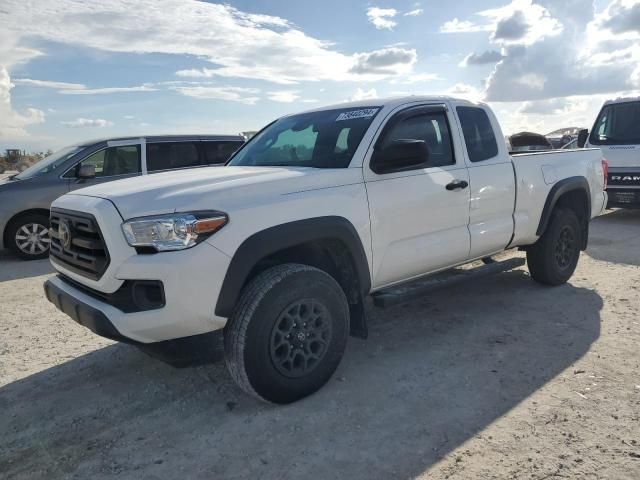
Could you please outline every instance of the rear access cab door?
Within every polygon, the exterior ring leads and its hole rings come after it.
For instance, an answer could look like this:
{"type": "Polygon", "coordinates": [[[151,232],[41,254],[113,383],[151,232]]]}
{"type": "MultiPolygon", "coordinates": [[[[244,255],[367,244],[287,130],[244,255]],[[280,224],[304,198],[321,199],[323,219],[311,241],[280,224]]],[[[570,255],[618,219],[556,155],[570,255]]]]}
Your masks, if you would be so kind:
{"type": "Polygon", "coordinates": [[[397,108],[388,115],[365,157],[363,166],[370,211],[372,235],[373,269],[373,288],[377,289],[407,280],[463,262],[468,258],[470,249],[469,220],[469,177],[454,117],[446,103],[432,104],[409,104],[397,108]],[[430,153],[426,165],[399,171],[384,171],[372,165],[376,152],[385,148],[392,142],[399,140],[421,140],[427,143],[430,153]]]}
{"type": "Polygon", "coordinates": [[[469,228],[471,240],[470,258],[477,258],[498,252],[506,248],[511,241],[514,230],[514,215],[516,192],[516,182],[513,165],[499,124],[490,108],[486,106],[453,101],[452,105],[454,113],[457,117],[464,146],[464,160],[469,170],[470,194],[469,228]]]}

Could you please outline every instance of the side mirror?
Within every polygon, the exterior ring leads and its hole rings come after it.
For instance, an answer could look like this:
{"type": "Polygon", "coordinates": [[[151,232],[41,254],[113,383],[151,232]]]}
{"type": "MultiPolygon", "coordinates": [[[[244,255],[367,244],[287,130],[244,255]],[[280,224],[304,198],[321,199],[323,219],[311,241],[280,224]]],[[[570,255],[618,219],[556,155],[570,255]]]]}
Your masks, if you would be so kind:
{"type": "Polygon", "coordinates": [[[588,138],[589,132],[587,129],[581,129],[578,134],[578,138],[577,143],[578,148],[584,148],[588,138]]]}
{"type": "Polygon", "coordinates": [[[84,180],[88,179],[92,179],[96,177],[95,165],[87,164],[85,165],[81,165],[78,170],[77,177],[78,179],[82,179],[84,180]]]}
{"type": "Polygon", "coordinates": [[[392,173],[421,168],[425,168],[429,160],[429,149],[425,141],[412,139],[400,139],[392,142],[381,150],[374,151],[371,162],[371,169],[378,174],[392,173]]]}

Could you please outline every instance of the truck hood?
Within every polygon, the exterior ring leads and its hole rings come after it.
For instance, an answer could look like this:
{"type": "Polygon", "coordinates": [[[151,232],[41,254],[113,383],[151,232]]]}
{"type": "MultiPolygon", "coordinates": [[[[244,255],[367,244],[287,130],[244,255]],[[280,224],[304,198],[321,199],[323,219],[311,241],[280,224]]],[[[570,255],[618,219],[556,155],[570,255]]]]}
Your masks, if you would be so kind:
{"type": "Polygon", "coordinates": [[[81,195],[102,198],[112,202],[125,220],[136,217],[168,213],[210,209],[228,212],[265,202],[270,197],[363,182],[361,169],[354,168],[332,169],[319,169],[300,167],[230,167],[208,167],[153,174],[106,183],[74,191],[71,195],[81,195]]]}

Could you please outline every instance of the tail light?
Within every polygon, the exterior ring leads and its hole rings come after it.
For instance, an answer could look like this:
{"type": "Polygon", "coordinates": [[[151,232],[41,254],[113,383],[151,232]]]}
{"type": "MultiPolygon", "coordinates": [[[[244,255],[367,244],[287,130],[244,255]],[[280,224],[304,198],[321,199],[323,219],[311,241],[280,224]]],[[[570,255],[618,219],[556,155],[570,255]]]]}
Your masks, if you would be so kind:
{"type": "Polygon", "coordinates": [[[604,188],[606,191],[608,184],[608,180],[609,166],[608,161],[604,158],[602,158],[602,165],[604,180],[604,188]]]}

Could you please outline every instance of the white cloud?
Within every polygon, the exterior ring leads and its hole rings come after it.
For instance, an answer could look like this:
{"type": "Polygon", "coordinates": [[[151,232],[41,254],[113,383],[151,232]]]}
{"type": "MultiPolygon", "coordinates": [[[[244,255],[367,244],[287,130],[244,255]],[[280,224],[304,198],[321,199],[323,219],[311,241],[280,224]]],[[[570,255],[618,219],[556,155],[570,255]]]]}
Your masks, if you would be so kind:
{"type": "Polygon", "coordinates": [[[397,47],[390,47],[368,53],[358,54],[355,57],[355,63],[349,72],[362,75],[392,76],[401,75],[406,74],[411,71],[413,66],[417,60],[417,53],[415,49],[408,49],[397,47]]]}
{"type": "Polygon", "coordinates": [[[547,37],[559,35],[563,29],[562,23],[551,15],[548,9],[530,0],[514,0],[510,4],[500,8],[483,11],[478,14],[490,19],[494,25],[492,40],[498,43],[505,44],[531,45],[547,37]]]}
{"type": "Polygon", "coordinates": [[[11,104],[10,90],[15,86],[11,83],[9,75],[6,69],[0,66],[0,139],[6,139],[23,138],[27,136],[27,131],[24,129],[30,125],[44,122],[45,116],[44,111],[34,108],[28,108],[22,113],[14,111],[11,104]]]}
{"type": "Polygon", "coordinates": [[[135,119],[135,116],[131,115],[124,115],[123,118],[129,120],[135,119]]]}
{"type": "Polygon", "coordinates": [[[349,101],[358,101],[378,98],[378,94],[374,88],[368,89],[370,90],[365,90],[361,88],[358,88],[350,98],[349,101]]]}
{"type": "Polygon", "coordinates": [[[595,24],[602,30],[606,30],[615,35],[636,39],[640,38],[640,1],[636,0],[617,0],[611,2],[602,14],[595,20],[595,24]]]}
{"type": "Polygon", "coordinates": [[[144,84],[139,86],[127,87],[116,87],[94,88],[88,88],[85,84],[63,82],[44,80],[25,78],[13,79],[13,84],[56,89],[62,94],[78,95],[107,94],[129,92],[138,92],[155,91],[158,89],[150,84],[144,84]]]}
{"type": "Polygon", "coordinates": [[[103,119],[98,118],[94,119],[80,117],[76,119],[71,121],[64,121],[60,123],[67,127],[74,128],[97,127],[103,127],[112,126],[113,122],[103,119]]]}
{"type": "Polygon", "coordinates": [[[504,56],[500,51],[494,50],[488,50],[481,53],[471,53],[462,61],[460,65],[463,66],[481,65],[494,64],[502,60],[504,56]]]}
{"type": "Polygon", "coordinates": [[[183,95],[203,99],[213,99],[239,102],[248,105],[254,105],[259,99],[257,95],[260,91],[260,89],[228,86],[213,86],[200,85],[196,86],[184,86],[172,87],[172,89],[183,95]]]}
{"type": "Polygon", "coordinates": [[[398,24],[394,19],[398,13],[397,9],[391,8],[368,7],[366,14],[368,19],[377,29],[386,29],[391,30],[398,24]]]}
{"type": "Polygon", "coordinates": [[[32,79],[28,78],[21,78],[17,79],[13,79],[13,83],[17,85],[23,85],[56,89],[75,90],[85,89],[87,87],[83,84],[73,83],[53,81],[32,79]]]}
{"type": "Polygon", "coordinates": [[[404,13],[404,16],[419,16],[423,14],[424,12],[425,11],[421,8],[417,8],[415,9],[404,13]]]}
{"type": "Polygon", "coordinates": [[[216,69],[201,68],[203,69],[185,69],[176,71],[175,75],[179,77],[202,78],[209,78],[213,77],[216,73],[216,69]]]}
{"type": "Polygon", "coordinates": [[[409,83],[407,84],[416,83],[429,82],[439,80],[441,80],[441,77],[439,75],[430,73],[421,73],[417,74],[412,74],[407,76],[406,80],[400,83],[409,83]]]}
{"type": "MultiPolygon", "coordinates": [[[[283,84],[305,81],[375,79],[375,76],[353,73],[359,55],[372,52],[340,53],[331,43],[309,36],[283,18],[249,14],[228,5],[185,0],[139,0],[133,10],[127,0],[108,0],[82,3],[70,0],[59,0],[55,2],[39,2],[37,8],[22,0],[4,0],[3,9],[8,13],[0,16],[1,40],[10,39],[10,47],[2,50],[16,57],[16,48],[33,39],[76,45],[110,52],[188,55],[212,64],[206,66],[211,72],[200,70],[206,75],[257,79],[283,84]]],[[[22,59],[38,53],[22,51],[22,59]]],[[[394,76],[393,72],[384,75],[394,76]]]]}
{"type": "Polygon", "coordinates": [[[534,73],[527,73],[518,78],[514,79],[515,82],[523,86],[536,90],[543,90],[546,82],[547,82],[547,78],[542,75],[534,73]]]}
{"type": "Polygon", "coordinates": [[[441,27],[440,30],[441,33],[468,33],[490,31],[493,27],[490,25],[484,25],[476,24],[470,21],[462,21],[455,17],[453,20],[445,22],[441,27]]]}
{"type": "Polygon", "coordinates": [[[545,100],[529,102],[524,102],[517,112],[518,114],[529,115],[565,115],[583,112],[585,111],[588,105],[588,101],[581,97],[563,97],[545,100]]]}
{"type": "Polygon", "coordinates": [[[563,30],[555,35],[539,36],[537,41],[527,46],[506,46],[503,50],[504,59],[498,64],[487,80],[487,100],[492,101],[533,101],[572,96],[602,94],[631,90],[640,87],[640,41],[634,38],[635,33],[627,31],[627,27],[618,27],[621,33],[615,34],[606,25],[626,25],[626,19],[617,20],[615,14],[624,16],[632,14],[633,9],[620,7],[620,5],[629,5],[628,0],[615,0],[602,12],[595,16],[592,0],[570,0],[560,3],[547,0],[545,6],[547,12],[543,17],[563,19],[563,30]]]}
{"type": "Polygon", "coordinates": [[[479,23],[466,20],[462,21],[456,18],[443,24],[440,31],[444,33],[464,33],[486,31],[492,31],[491,40],[497,43],[505,45],[530,45],[546,37],[557,35],[562,32],[563,26],[559,20],[551,16],[548,9],[532,0],[514,0],[509,4],[498,8],[481,11],[476,14],[485,20],[479,23]]]}
{"type": "Polygon", "coordinates": [[[60,90],[60,94],[75,95],[95,95],[119,93],[132,92],[144,92],[155,91],[158,89],[150,85],[146,84],[144,85],[129,87],[116,87],[96,88],[66,89],[60,90]]]}
{"type": "Polygon", "coordinates": [[[477,88],[473,86],[463,83],[458,83],[448,89],[444,93],[447,95],[472,101],[479,101],[484,97],[484,93],[477,88]]]}
{"type": "Polygon", "coordinates": [[[274,91],[272,92],[268,92],[267,97],[268,99],[276,102],[287,103],[291,103],[301,98],[297,91],[274,91]]]}
{"type": "Polygon", "coordinates": [[[438,74],[428,73],[419,73],[415,74],[409,74],[403,77],[393,79],[388,82],[393,85],[400,84],[405,84],[403,85],[422,83],[438,81],[443,79],[438,74]]]}

